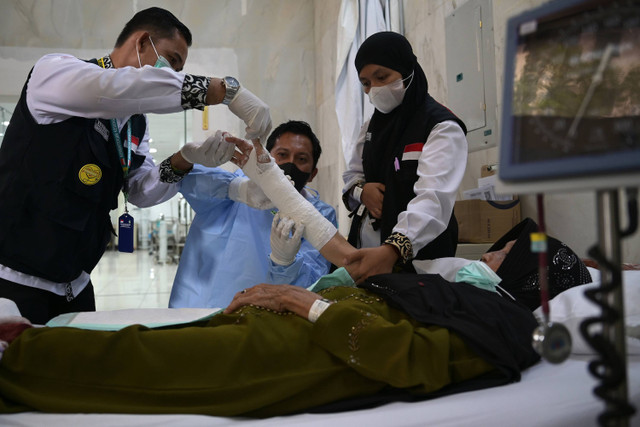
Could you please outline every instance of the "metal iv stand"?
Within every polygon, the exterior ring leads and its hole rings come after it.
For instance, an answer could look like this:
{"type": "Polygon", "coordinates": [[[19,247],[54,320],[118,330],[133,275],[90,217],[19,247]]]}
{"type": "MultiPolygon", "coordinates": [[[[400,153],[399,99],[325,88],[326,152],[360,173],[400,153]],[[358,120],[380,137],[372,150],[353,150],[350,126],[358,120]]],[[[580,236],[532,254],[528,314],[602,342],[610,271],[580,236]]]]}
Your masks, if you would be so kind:
{"type": "Polygon", "coordinates": [[[605,411],[597,418],[601,426],[628,426],[630,417],[635,413],[635,408],[628,403],[628,387],[625,328],[624,323],[624,303],[622,282],[620,225],[619,214],[619,199],[617,190],[605,190],[597,192],[598,245],[590,250],[589,255],[598,261],[601,274],[601,284],[599,288],[585,291],[585,296],[601,307],[601,316],[587,319],[579,326],[585,339],[596,351],[599,358],[589,363],[589,370],[593,376],[601,380],[601,384],[594,388],[594,393],[605,401],[605,411]],[[589,327],[599,323],[602,327],[601,333],[591,331],[589,327]]]}

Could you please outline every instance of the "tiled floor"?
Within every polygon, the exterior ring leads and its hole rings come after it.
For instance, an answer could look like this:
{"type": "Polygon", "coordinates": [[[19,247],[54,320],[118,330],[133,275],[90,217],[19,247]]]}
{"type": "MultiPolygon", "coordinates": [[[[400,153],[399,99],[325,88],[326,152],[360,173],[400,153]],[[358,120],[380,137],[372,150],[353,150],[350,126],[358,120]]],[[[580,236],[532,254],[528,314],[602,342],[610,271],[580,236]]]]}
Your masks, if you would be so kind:
{"type": "Polygon", "coordinates": [[[91,278],[95,290],[97,310],[111,310],[131,308],[167,308],[171,289],[177,267],[177,263],[157,263],[147,250],[137,250],[132,253],[123,253],[116,251],[108,250],[91,274],[91,278]]]}

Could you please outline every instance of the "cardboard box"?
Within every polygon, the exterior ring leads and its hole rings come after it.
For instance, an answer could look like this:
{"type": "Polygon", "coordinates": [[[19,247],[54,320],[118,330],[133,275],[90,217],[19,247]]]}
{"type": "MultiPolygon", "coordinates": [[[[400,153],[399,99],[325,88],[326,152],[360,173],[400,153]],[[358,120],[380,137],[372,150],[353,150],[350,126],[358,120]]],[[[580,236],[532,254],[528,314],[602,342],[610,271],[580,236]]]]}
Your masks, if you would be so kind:
{"type": "Polygon", "coordinates": [[[458,241],[461,243],[493,243],[521,221],[521,216],[520,201],[516,200],[504,201],[462,200],[455,203],[454,211],[459,227],[458,241]]]}

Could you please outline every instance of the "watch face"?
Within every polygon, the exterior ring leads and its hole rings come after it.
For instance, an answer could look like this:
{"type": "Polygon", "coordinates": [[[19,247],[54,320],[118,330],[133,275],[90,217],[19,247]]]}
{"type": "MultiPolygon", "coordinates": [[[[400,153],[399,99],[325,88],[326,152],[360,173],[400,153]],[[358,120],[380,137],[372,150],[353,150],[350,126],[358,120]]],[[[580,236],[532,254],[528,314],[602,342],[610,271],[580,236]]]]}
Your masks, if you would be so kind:
{"type": "Polygon", "coordinates": [[[225,85],[230,88],[237,88],[239,87],[239,83],[237,79],[233,77],[229,76],[228,76],[224,78],[225,85]]]}

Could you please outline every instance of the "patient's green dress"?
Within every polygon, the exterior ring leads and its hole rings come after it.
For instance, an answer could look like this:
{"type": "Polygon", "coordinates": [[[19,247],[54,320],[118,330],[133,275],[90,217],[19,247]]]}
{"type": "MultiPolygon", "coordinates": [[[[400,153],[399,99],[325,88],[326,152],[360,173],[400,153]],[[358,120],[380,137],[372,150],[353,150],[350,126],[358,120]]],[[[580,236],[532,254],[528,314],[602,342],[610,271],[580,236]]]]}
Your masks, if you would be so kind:
{"type": "Polygon", "coordinates": [[[245,307],[230,315],[219,314],[208,321],[161,329],[150,329],[137,325],[115,332],[93,331],[70,328],[36,328],[27,330],[9,346],[0,362],[0,412],[35,410],[45,412],[150,413],[186,413],[228,416],[240,415],[262,417],[296,412],[338,400],[372,395],[391,385],[421,394],[491,371],[493,367],[471,351],[458,336],[444,328],[421,325],[403,312],[390,307],[378,295],[359,288],[336,287],[319,291],[325,298],[336,300],[314,324],[291,313],[278,313],[255,307],[245,307]]]}

